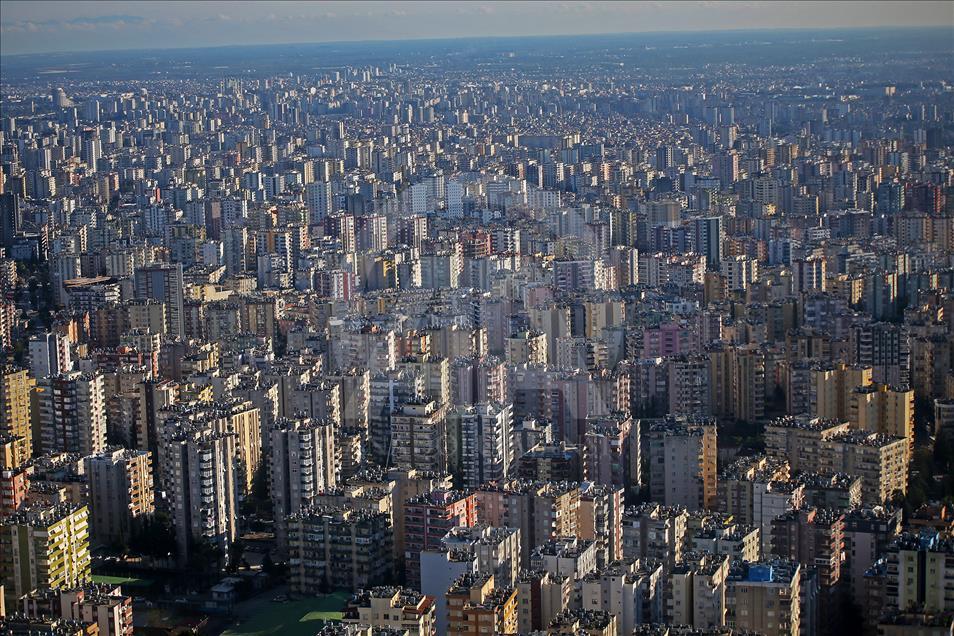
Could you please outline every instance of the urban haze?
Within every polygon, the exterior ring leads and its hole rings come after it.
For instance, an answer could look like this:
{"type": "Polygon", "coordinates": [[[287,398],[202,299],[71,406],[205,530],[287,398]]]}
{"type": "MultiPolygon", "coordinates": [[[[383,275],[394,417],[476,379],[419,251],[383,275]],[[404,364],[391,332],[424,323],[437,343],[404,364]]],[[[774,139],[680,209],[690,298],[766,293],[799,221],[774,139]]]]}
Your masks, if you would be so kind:
{"type": "Polygon", "coordinates": [[[438,636],[507,634],[529,636],[952,636],[954,625],[954,2],[23,2],[1,0],[0,19],[0,635],[438,636]]]}

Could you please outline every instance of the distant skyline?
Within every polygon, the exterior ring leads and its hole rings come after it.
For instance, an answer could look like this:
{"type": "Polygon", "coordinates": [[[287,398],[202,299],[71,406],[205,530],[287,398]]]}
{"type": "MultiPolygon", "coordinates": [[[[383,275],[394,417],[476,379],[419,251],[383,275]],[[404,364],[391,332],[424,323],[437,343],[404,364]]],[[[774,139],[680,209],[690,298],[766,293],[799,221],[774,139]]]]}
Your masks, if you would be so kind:
{"type": "Polygon", "coordinates": [[[366,2],[225,2],[200,0],[189,2],[138,2],[86,1],[64,2],[1,0],[0,5],[0,51],[3,55],[81,51],[201,47],[238,45],[501,36],[532,36],[674,31],[711,31],[744,29],[950,26],[954,37],[954,4],[947,1],[898,2],[590,2],[366,2]]]}

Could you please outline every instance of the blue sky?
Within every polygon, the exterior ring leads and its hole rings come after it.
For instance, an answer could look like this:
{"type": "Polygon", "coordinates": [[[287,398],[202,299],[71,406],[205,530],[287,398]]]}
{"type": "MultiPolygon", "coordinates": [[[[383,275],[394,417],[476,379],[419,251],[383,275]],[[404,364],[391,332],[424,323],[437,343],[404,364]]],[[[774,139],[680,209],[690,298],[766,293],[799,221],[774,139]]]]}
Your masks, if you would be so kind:
{"type": "Polygon", "coordinates": [[[193,0],[189,2],[47,1],[1,0],[0,5],[0,52],[7,54],[142,48],[170,48],[252,44],[493,36],[577,34],[775,28],[874,27],[895,26],[950,25],[954,36],[954,3],[948,1],[926,2],[708,2],[494,2],[477,0],[462,2],[228,2],[193,0]]]}

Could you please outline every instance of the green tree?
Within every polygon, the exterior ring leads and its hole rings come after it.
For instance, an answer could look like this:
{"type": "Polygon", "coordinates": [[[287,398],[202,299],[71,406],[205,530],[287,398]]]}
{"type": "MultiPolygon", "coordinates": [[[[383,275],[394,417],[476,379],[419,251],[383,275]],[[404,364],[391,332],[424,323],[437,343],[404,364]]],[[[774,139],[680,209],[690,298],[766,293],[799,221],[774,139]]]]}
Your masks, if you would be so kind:
{"type": "Polygon", "coordinates": [[[228,572],[233,573],[237,571],[241,562],[245,547],[241,539],[238,539],[229,546],[229,550],[227,568],[228,572]]]}
{"type": "Polygon", "coordinates": [[[224,554],[220,547],[206,538],[190,541],[189,553],[187,561],[187,567],[190,572],[199,575],[198,585],[203,585],[213,576],[218,574],[221,568],[224,554]]]}
{"type": "Polygon", "coordinates": [[[161,558],[166,558],[176,553],[177,548],[174,531],[170,519],[161,513],[136,517],[133,521],[128,544],[131,551],[137,554],[161,558]]]}

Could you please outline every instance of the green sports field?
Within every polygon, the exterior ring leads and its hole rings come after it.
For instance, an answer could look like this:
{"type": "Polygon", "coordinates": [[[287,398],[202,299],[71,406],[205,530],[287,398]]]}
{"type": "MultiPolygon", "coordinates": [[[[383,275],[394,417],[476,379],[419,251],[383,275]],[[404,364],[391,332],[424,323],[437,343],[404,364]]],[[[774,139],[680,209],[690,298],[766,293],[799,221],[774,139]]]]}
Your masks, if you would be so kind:
{"type": "Polygon", "coordinates": [[[272,593],[240,604],[234,609],[239,622],[223,632],[223,636],[265,636],[281,634],[291,636],[311,636],[316,632],[322,621],[342,618],[341,611],[351,596],[347,593],[338,592],[320,597],[282,602],[275,602],[271,600],[276,594],[272,593]]]}
{"type": "Polygon", "coordinates": [[[95,583],[111,585],[119,585],[125,587],[147,587],[153,583],[151,579],[101,575],[93,575],[92,579],[95,583]]]}

